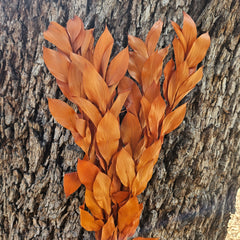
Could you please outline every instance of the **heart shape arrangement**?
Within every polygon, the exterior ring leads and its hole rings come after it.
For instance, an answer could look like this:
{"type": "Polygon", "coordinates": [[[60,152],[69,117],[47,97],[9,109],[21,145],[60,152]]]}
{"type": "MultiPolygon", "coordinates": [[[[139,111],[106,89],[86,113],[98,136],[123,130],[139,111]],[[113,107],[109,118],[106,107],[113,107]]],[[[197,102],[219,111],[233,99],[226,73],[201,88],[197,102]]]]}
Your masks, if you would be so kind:
{"type": "MultiPolygon", "coordinates": [[[[137,195],[143,192],[152,176],[165,135],[177,128],[183,120],[186,112],[186,103],[179,106],[180,101],[190,92],[201,79],[203,74],[203,66],[197,70],[197,66],[203,59],[210,45],[210,38],[207,32],[197,37],[197,31],[195,23],[189,15],[184,12],[183,28],[172,21],[172,25],[177,35],[173,40],[174,58],[167,62],[164,68],[164,81],[162,87],[162,97],[160,79],[162,73],[163,61],[168,52],[168,47],[156,50],[163,24],[161,20],[155,23],[147,35],[145,42],[135,36],[129,36],[128,41],[131,51],[127,47],[121,51],[110,61],[110,57],[114,42],[107,26],[94,47],[93,29],[85,30],[82,20],[76,16],[67,22],[66,28],[52,21],[44,34],[44,38],[56,46],[57,51],[43,47],[43,57],[46,65],[51,73],[56,79],[58,85],[64,95],[72,102],[77,105],[77,112],[65,102],[55,99],[48,99],[50,112],[58,123],[70,130],[76,143],[85,153],[84,158],[78,160],[76,172],[66,173],[64,177],[64,189],[66,197],[72,194],[83,184],[86,190],[84,204],[79,208],[81,225],[88,231],[94,231],[96,240],[123,240],[134,235],[139,222],[143,206],[138,200],[137,195]],[[130,76],[126,76],[127,70],[130,76]]],[[[138,237],[134,240],[145,239],[138,237]]]]}

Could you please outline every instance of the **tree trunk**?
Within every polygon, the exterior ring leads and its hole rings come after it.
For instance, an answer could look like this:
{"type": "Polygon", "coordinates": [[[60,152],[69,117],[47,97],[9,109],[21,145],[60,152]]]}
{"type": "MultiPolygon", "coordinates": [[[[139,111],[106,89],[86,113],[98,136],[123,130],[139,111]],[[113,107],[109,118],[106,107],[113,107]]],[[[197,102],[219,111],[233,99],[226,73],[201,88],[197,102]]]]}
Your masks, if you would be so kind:
{"type": "Polygon", "coordinates": [[[204,77],[187,99],[189,100],[186,117],[180,127],[166,137],[152,178],[140,199],[145,204],[139,227],[135,235],[146,237],[158,237],[162,239],[225,239],[230,212],[234,212],[235,196],[240,184],[240,150],[239,146],[240,132],[240,106],[239,102],[240,96],[240,45],[239,0],[211,0],[207,1],[193,0],[158,1],[148,0],[137,1],[113,0],[102,1],[92,0],[61,0],[57,1],[41,0],[11,0],[0,0],[0,40],[0,111],[1,115],[0,136],[0,239],[94,239],[93,234],[86,231],[80,226],[78,206],[83,203],[84,187],[66,199],[63,190],[63,174],[76,169],[77,158],[82,158],[82,152],[74,143],[70,133],[53,120],[48,110],[47,97],[65,99],[58,88],[55,80],[44,65],[42,54],[42,45],[51,46],[43,38],[43,34],[52,20],[64,26],[68,20],[76,15],[83,19],[86,28],[94,27],[97,40],[106,24],[115,39],[113,55],[127,45],[127,33],[144,39],[152,24],[160,18],[165,22],[159,44],[162,48],[171,43],[174,33],[170,20],[182,24],[182,10],[186,11],[197,23],[198,33],[209,31],[212,43],[204,62],[204,77]]]}

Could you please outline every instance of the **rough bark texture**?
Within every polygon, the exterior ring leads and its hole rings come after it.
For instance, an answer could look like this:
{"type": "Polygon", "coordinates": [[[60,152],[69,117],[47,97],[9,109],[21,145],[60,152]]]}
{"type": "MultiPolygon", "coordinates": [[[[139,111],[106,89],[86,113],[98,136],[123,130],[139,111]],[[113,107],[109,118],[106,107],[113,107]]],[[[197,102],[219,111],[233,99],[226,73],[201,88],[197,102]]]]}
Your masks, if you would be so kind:
{"type": "Polygon", "coordinates": [[[59,1],[39,0],[11,0],[1,0],[0,9],[0,136],[0,239],[93,239],[93,234],[87,232],[80,226],[78,206],[83,202],[84,188],[82,188],[66,200],[63,190],[63,173],[76,170],[77,158],[82,156],[82,152],[74,143],[71,134],[54,121],[49,112],[47,104],[47,97],[64,99],[54,79],[45,67],[42,57],[42,45],[50,46],[42,37],[51,20],[65,25],[68,19],[76,15],[82,18],[87,28],[95,27],[95,36],[98,38],[107,24],[115,40],[114,53],[126,46],[128,33],[144,39],[152,24],[160,18],[165,22],[159,46],[163,47],[171,43],[174,33],[170,20],[182,23],[182,9],[190,14],[196,22],[199,34],[208,30],[211,37],[211,46],[204,61],[204,77],[187,99],[189,99],[187,114],[181,126],[166,137],[153,177],[144,193],[139,197],[144,204],[144,209],[136,236],[157,237],[161,239],[225,239],[230,212],[234,211],[234,200],[240,184],[240,150],[239,146],[240,132],[240,99],[240,48],[239,41],[240,31],[239,16],[240,8],[238,0],[185,0],[165,1],[144,0],[140,1],[110,0],[105,1],[89,0],[63,0],[59,1]]]}

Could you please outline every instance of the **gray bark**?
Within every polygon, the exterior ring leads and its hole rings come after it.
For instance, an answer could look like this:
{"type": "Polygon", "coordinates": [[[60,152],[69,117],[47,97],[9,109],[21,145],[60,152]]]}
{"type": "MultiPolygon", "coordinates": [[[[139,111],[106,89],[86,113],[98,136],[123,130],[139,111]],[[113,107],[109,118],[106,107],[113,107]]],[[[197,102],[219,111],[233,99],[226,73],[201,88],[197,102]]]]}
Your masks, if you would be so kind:
{"type": "Polygon", "coordinates": [[[204,62],[204,77],[187,99],[189,100],[186,117],[180,127],[166,137],[153,177],[144,193],[139,198],[145,204],[136,236],[155,237],[162,239],[225,239],[230,212],[234,212],[235,196],[240,184],[240,150],[239,146],[240,132],[240,106],[239,102],[240,88],[240,48],[239,41],[240,31],[239,16],[240,8],[238,0],[211,0],[207,1],[193,0],[158,1],[150,0],[137,1],[113,0],[104,1],[90,0],[63,0],[59,1],[39,0],[1,0],[0,5],[0,132],[0,239],[93,239],[93,234],[87,232],[80,226],[78,206],[83,202],[84,191],[83,187],[66,200],[63,190],[63,176],[65,172],[75,171],[77,159],[82,156],[81,150],[75,145],[70,133],[54,121],[49,112],[47,104],[47,97],[65,99],[58,88],[54,79],[45,67],[42,57],[42,45],[51,46],[42,37],[51,20],[65,26],[67,20],[76,15],[82,18],[87,28],[94,27],[96,39],[101,35],[106,23],[115,40],[113,55],[127,45],[127,33],[144,39],[152,24],[160,18],[165,22],[159,45],[164,47],[171,43],[174,33],[169,20],[182,24],[182,9],[190,14],[197,24],[199,34],[208,31],[211,37],[211,45],[204,62]]]}

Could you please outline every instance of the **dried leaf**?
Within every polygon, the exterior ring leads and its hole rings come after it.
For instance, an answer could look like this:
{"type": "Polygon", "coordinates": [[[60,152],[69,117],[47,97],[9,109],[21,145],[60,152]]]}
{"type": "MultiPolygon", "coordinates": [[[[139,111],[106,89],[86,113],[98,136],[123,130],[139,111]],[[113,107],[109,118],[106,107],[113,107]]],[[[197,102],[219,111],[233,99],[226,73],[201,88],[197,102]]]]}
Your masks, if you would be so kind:
{"type": "Polygon", "coordinates": [[[184,118],[186,111],[186,104],[188,103],[186,103],[177,108],[166,116],[163,121],[161,133],[161,136],[164,137],[164,135],[165,135],[176,129],[182,122],[184,118]]]}
{"type": "Polygon", "coordinates": [[[153,173],[154,161],[149,161],[149,162],[144,165],[144,166],[139,169],[135,178],[132,185],[132,192],[133,196],[136,196],[143,192],[147,185],[149,180],[151,179],[153,173]]]}
{"type": "Polygon", "coordinates": [[[99,123],[102,118],[100,113],[95,105],[94,105],[89,101],[83,98],[79,97],[78,98],[74,98],[75,103],[76,103],[81,110],[86,114],[96,127],[97,127],[99,123]]]}
{"type": "Polygon", "coordinates": [[[55,46],[63,52],[69,55],[72,50],[72,49],[71,45],[69,41],[69,37],[67,32],[66,29],[57,23],[55,22],[51,22],[47,30],[47,31],[44,32],[44,38],[55,45],[55,46]]]}
{"type": "Polygon", "coordinates": [[[64,174],[63,184],[64,186],[64,190],[66,197],[70,196],[73,193],[81,186],[81,183],[78,177],[78,176],[77,172],[71,172],[73,173],[68,173],[64,174]]]}
{"type": "Polygon", "coordinates": [[[88,212],[84,210],[81,207],[79,208],[80,212],[80,222],[82,227],[88,231],[98,231],[103,227],[104,223],[102,220],[95,220],[93,216],[88,212]]]}
{"type": "Polygon", "coordinates": [[[161,119],[163,118],[165,112],[166,106],[165,102],[161,96],[160,94],[159,96],[155,98],[151,105],[150,112],[149,110],[148,120],[150,132],[151,132],[155,139],[159,139],[158,138],[159,131],[158,131],[161,119]]]}
{"type": "Polygon", "coordinates": [[[124,76],[125,75],[128,68],[129,57],[128,48],[127,46],[126,48],[119,53],[111,62],[108,68],[106,76],[106,82],[108,86],[110,86],[114,84],[118,84],[119,82],[124,76]]]}
{"type": "Polygon", "coordinates": [[[193,44],[186,59],[186,60],[188,64],[189,68],[195,67],[202,61],[205,56],[208,49],[210,45],[210,38],[208,33],[203,33],[205,34],[200,35],[193,44]]]}
{"type": "Polygon", "coordinates": [[[173,59],[170,59],[166,65],[164,69],[164,75],[165,79],[163,85],[163,93],[164,97],[168,102],[168,86],[171,78],[175,69],[175,65],[173,59]]]}
{"type": "Polygon", "coordinates": [[[43,47],[43,58],[46,65],[49,70],[54,77],[63,82],[66,83],[68,82],[68,73],[69,63],[70,61],[61,53],[54,50],[43,47]]]}
{"type": "MultiPolygon", "coordinates": [[[[125,228],[132,225],[132,223],[139,219],[142,209],[142,204],[139,204],[138,201],[137,197],[133,197],[129,199],[126,204],[125,204],[119,209],[118,214],[118,228],[121,233],[124,229],[125,228]]],[[[135,233],[135,230],[134,231],[135,233]]]]}
{"type": "Polygon", "coordinates": [[[85,199],[86,205],[91,212],[94,217],[98,219],[103,219],[103,212],[101,207],[99,206],[94,197],[93,192],[88,189],[86,189],[85,194],[85,199]]]}
{"type": "Polygon", "coordinates": [[[82,184],[84,184],[86,188],[90,190],[91,192],[93,189],[93,185],[96,177],[100,171],[98,167],[89,161],[81,160],[79,158],[77,165],[77,170],[78,176],[82,184]]]}
{"type": "Polygon", "coordinates": [[[121,134],[121,138],[124,144],[126,145],[129,143],[130,143],[131,149],[134,150],[142,134],[142,129],[139,121],[137,117],[133,114],[131,112],[127,112],[122,121],[120,128],[121,134]]]}
{"type": "Polygon", "coordinates": [[[174,38],[173,42],[172,42],[174,50],[175,61],[177,66],[181,64],[184,60],[185,56],[185,53],[182,45],[179,39],[175,38],[174,38]]]}
{"type": "Polygon", "coordinates": [[[101,154],[105,160],[107,164],[108,165],[114,153],[116,153],[118,148],[119,143],[120,135],[119,123],[117,119],[112,113],[108,111],[99,123],[96,133],[96,142],[99,150],[101,154]],[[111,126],[111,129],[108,128],[111,126]]]}
{"type": "Polygon", "coordinates": [[[81,55],[87,59],[91,62],[93,56],[88,56],[90,55],[88,54],[91,53],[91,55],[93,55],[93,45],[94,41],[93,32],[94,29],[90,29],[85,31],[85,37],[81,46],[81,55]]]}
{"type": "Polygon", "coordinates": [[[203,74],[203,67],[201,67],[194,73],[184,82],[182,84],[179,88],[176,95],[173,107],[173,110],[181,100],[189,93],[202,78],[203,74]]]}
{"type": "Polygon", "coordinates": [[[128,38],[128,43],[130,46],[134,51],[135,52],[139,54],[145,58],[147,59],[148,58],[148,54],[146,46],[144,42],[140,39],[136,37],[129,35],[128,38]]]}
{"type": "Polygon", "coordinates": [[[73,62],[77,65],[82,72],[83,76],[83,85],[84,91],[89,100],[97,105],[102,113],[106,113],[106,108],[109,101],[110,97],[109,91],[107,85],[104,80],[99,74],[94,67],[88,60],[83,57],[73,53],[71,53],[70,57],[73,62]]]}
{"type": "Polygon", "coordinates": [[[111,53],[114,41],[107,27],[108,26],[106,26],[104,31],[97,42],[96,46],[95,47],[93,58],[93,62],[96,69],[99,74],[104,78],[105,78],[106,71],[111,53]]]}
{"type": "Polygon", "coordinates": [[[77,118],[78,118],[76,113],[69,105],[62,101],[57,99],[52,99],[48,98],[48,101],[49,109],[55,120],[63,126],[71,131],[75,131],[76,119],[77,118]]]}
{"type": "Polygon", "coordinates": [[[111,202],[110,193],[111,179],[105,174],[101,172],[100,171],[97,175],[93,185],[93,191],[94,197],[96,200],[96,201],[101,208],[104,209],[107,214],[110,215],[111,211],[111,202]]]}
{"type": "MultiPolygon", "coordinates": [[[[77,38],[81,31],[84,27],[82,20],[77,16],[76,17],[75,15],[73,19],[69,19],[67,23],[67,27],[66,28],[69,36],[71,40],[72,45],[76,39],[77,38]]],[[[79,48],[81,45],[80,43],[80,45],[79,48]]]]}
{"type": "Polygon", "coordinates": [[[122,148],[117,157],[116,167],[116,171],[119,178],[124,186],[127,187],[131,188],[132,182],[135,177],[135,165],[134,161],[129,153],[123,148],[122,148]]]}
{"type": "Polygon", "coordinates": [[[192,46],[194,41],[196,40],[197,36],[197,32],[196,25],[193,20],[188,14],[183,11],[183,16],[184,14],[183,21],[183,25],[182,32],[185,39],[187,43],[187,51],[188,53],[192,46]]]}
{"type": "Polygon", "coordinates": [[[155,22],[150,31],[149,31],[147,36],[145,42],[147,49],[149,57],[152,53],[153,53],[155,49],[160,36],[162,30],[163,22],[161,20],[157,20],[159,21],[155,22]]]}
{"type": "Polygon", "coordinates": [[[178,24],[175,24],[177,23],[171,21],[173,27],[179,39],[182,44],[182,45],[185,53],[187,50],[187,43],[185,39],[181,29],[178,24]]]}
{"type": "Polygon", "coordinates": [[[114,223],[114,219],[112,215],[108,218],[108,219],[105,225],[103,226],[102,230],[102,234],[101,239],[106,240],[111,240],[113,235],[114,235],[114,232],[116,228],[114,223]]]}

